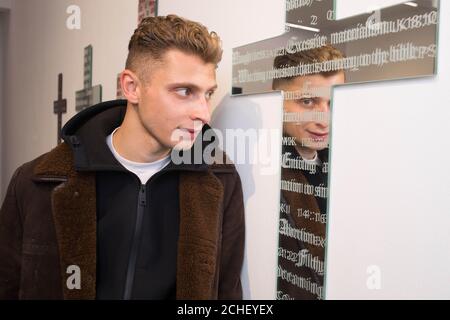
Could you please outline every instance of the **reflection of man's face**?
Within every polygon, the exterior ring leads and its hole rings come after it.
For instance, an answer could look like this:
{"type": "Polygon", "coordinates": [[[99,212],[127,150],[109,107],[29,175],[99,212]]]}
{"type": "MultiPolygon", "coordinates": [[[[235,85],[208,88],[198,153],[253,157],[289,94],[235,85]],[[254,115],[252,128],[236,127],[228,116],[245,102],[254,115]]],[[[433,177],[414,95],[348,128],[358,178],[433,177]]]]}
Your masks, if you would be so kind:
{"type": "Polygon", "coordinates": [[[285,92],[284,111],[290,114],[296,114],[297,121],[284,123],[284,134],[296,138],[297,148],[301,155],[310,155],[314,156],[317,151],[327,148],[329,140],[329,119],[331,90],[334,85],[345,83],[345,77],[343,72],[340,73],[326,77],[320,74],[298,77],[288,82],[284,83],[278,88],[285,92]]]}

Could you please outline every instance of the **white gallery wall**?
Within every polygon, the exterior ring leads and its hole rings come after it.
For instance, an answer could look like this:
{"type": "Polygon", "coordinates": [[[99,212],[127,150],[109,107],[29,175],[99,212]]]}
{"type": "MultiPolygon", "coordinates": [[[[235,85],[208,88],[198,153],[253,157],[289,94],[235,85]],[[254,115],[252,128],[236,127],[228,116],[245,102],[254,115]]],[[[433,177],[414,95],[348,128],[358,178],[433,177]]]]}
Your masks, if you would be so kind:
{"type": "Polygon", "coordinates": [[[63,115],[63,125],[75,112],[75,92],[83,88],[83,69],[84,47],[93,44],[93,84],[102,84],[104,101],[114,99],[116,94],[116,75],[122,70],[127,52],[128,41],[137,24],[137,0],[118,0],[114,1],[104,0],[13,0],[11,4],[5,93],[5,104],[3,108],[3,147],[1,151],[2,163],[2,178],[1,199],[3,199],[8,182],[14,171],[19,165],[34,158],[56,146],[57,119],[53,111],[53,101],[57,99],[57,79],[59,72],[64,74],[63,95],[68,101],[68,113],[63,115]],[[66,27],[66,20],[70,15],[66,11],[70,5],[78,5],[81,10],[81,30],[71,30],[66,27]]]}
{"type": "MultiPolygon", "coordinates": [[[[11,0],[1,0],[0,3],[0,155],[3,150],[3,121],[4,97],[4,91],[6,67],[7,41],[8,35],[9,18],[9,14],[11,5],[11,0]]],[[[4,157],[0,156],[0,199],[3,199],[1,190],[2,186],[2,170],[3,158],[4,157]]]]}
{"type": "MultiPolygon", "coordinates": [[[[4,98],[3,91],[5,67],[5,60],[4,58],[6,50],[6,23],[7,15],[6,10],[0,7],[0,151],[2,150],[3,142],[2,144],[3,136],[2,130],[3,126],[3,122],[2,118],[3,110],[4,98]]],[[[2,167],[2,157],[0,157],[0,173],[2,167]]],[[[2,175],[0,174],[0,190],[2,183],[2,175]]]]}
{"type": "MultiPolygon", "coordinates": [[[[450,299],[450,167],[450,145],[448,125],[450,121],[450,63],[448,58],[450,54],[450,24],[447,18],[450,11],[450,1],[441,0],[438,64],[438,75],[434,77],[341,87],[334,91],[330,184],[326,287],[326,299],[450,299]]],[[[363,4],[374,1],[362,1],[340,0],[337,9],[338,17],[357,13],[363,4]]],[[[385,6],[401,1],[381,1],[385,6]]]]}

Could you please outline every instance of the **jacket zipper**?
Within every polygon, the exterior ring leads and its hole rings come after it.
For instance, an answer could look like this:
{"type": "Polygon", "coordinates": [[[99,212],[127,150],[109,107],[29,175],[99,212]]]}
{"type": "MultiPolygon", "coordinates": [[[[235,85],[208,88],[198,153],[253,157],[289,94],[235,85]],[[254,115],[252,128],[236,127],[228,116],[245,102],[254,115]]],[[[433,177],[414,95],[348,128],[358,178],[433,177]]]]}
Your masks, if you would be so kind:
{"type": "Polygon", "coordinates": [[[128,265],[124,294],[124,300],[130,300],[134,283],[134,279],[136,266],[137,257],[139,245],[139,241],[141,237],[142,225],[145,209],[147,204],[146,189],[146,185],[141,185],[139,192],[138,201],[136,222],[135,227],[128,265]]]}

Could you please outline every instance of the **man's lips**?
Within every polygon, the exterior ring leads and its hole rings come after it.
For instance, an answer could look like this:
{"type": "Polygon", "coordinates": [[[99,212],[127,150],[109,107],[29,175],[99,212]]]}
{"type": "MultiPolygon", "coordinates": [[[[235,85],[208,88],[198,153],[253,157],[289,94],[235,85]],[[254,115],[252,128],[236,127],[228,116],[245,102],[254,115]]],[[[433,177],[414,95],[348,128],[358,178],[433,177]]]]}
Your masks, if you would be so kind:
{"type": "Polygon", "coordinates": [[[308,131],[308,132],[313,138],[318,139],[323,139],[327,137],[328,137],[329,133],[320,133],[312,132],[308,131]]]}
{"type": "Polygon", "coordinates": [[[200,132],[200,130],[190,129],[184,129],[185,131],[191,134],[196,134],[200,132]]]}
{"type": "Polygon", "coordinates": [[[201,130],[199,130],[184,128],[185,129],[181,129],[183,130],[189,134],[192,140],[200,131],[201,130]]]}

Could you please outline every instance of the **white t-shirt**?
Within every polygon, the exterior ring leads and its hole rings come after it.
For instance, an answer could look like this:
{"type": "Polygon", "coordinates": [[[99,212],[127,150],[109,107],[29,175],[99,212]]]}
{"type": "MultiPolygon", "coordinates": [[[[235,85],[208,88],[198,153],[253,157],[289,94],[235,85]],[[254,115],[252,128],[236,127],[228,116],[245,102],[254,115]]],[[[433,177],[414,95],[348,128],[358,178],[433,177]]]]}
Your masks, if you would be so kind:
{"type": "Polygon", "coordinates": [[[160,160],[154,162],[148,163],[144,163],[134,162],[124,158],[118,153],[114,147],[113,142],[113,134],[120,128],[116,128],[107,138],[106,141],[109,148],[114,156],[122,166],[123,166],[128,170],[138,176],[142,184],[146,184],[149,179],[155,174],[160,171],[170,163],[170,155],[160,160]]]}
{"type": "Polygon", "coordinates": [[[303,161],[309,165],[320,165],[322,164],[321,161],[318,156],[318,155],[317,151],[314,158],[310,160],[308,159],[303,159],[302,157],[303,161]]]}
{"type": "Polygon", "coordinates": [[[299,151],[297,149],[297,151],[299,155],[306,164],[311,165],[322,165],[322,163],[318,156],[318,152],[316,151],[314,158],[309,160],[310,159],[304,159],[301,155],[299,151]]]}

